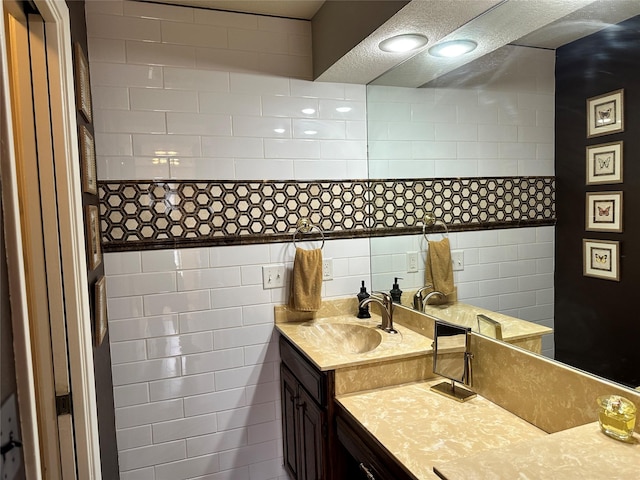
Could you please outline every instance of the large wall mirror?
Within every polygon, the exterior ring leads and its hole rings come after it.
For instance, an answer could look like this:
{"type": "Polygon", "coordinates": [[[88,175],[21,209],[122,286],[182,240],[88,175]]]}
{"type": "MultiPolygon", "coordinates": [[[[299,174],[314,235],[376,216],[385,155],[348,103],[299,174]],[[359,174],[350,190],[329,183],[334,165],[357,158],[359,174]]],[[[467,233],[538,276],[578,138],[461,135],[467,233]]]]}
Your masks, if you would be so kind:
{"type": "MultiPolygon", "coordinates": [[[[424,51],[379,77],[367,86],[367,118],[369,150],[369,178],[376,179],[477,178],[557,176],[556,156],[561,138],[556,138],[556,52],[565,46],[593,35],[616,42],[621,40],[601,32],[611,32],[616,25],[640,14],[639,2],[622,1],[593,2],[565,17],[456,68],[425,67],[421,62],[428,54],[424,51]]],[[[462,257],[462,269],[454,272],[458,300],[566,332],[566,327],[558,325],[556,306],[558,299],[554,280],[557,264],[557,226],[530,226],[518,228],[455,231],[447,233],[453,253],[462,257]]],[[[397,277],[402,290],[413,291],[425,284],[425,254],[428,241],[439,241],[444,234],[441,229],[431,229],[426,235],[418,234],[371,238],[372,290],[389,291],[397,277]],[[417,269],[413,259],[417,253],[417,269]]],[[[586,125],[581,124],[585,134],[581,144],[574,149],[579,154],[572,167],[582,196],[584,188],[586,125]]],[[[591,369],[578,362],[571,364],[630,386],[640,386],[640,379],[634,373],[616,378],[595,366],[591,369]]],[[[543,354],[557,359],[553,335],[543,340],[543,354]]],[[[583,202],[574,206],[580,230],[584,221],[583,202]]],[[[623,55],[626,47],[618,43],[615,48],[623,55]]],[[[575,235],[589,238],[589,233],[575,231],[575,235]]],[[[564,197],[556,195],[556,203],[564,197]]],[[[496,201],[511,201],[500,197],[496,201]]]]}

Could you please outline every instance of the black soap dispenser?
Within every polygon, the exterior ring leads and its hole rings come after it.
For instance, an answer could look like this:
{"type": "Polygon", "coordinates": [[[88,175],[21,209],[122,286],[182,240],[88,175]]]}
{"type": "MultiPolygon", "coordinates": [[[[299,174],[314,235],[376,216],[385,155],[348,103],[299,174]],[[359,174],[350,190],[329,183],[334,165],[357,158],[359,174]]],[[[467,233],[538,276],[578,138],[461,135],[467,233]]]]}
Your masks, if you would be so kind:
{"type": "Polygon", "coordinates": [[[398,279],[402,279],[402,277],[395,277],[393,285],[391,291],[390,289],[390,294],[393,302],[396,303],[400,304],[401,300],[402,290],[399,288],[398,279]]]}
{"type": "MultiPolygon", "coordinates": [[[[363,307],[359,307],[357,318],[371,318],[368,304],[363,307]]],[[[359,304],[365,299],[371,295],[366,291],[365,283],[366,282],[362,281],[362,285],[360,289],[360,293],[357,296],[359,304]]]]}

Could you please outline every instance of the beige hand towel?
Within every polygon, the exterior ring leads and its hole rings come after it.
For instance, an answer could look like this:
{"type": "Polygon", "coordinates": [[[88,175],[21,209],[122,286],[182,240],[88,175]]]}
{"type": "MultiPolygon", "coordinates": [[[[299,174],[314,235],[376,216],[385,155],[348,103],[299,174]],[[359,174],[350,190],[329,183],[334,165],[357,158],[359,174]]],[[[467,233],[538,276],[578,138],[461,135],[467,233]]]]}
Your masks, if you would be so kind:
{"type": "Polygon", "coordinates": [[[455,291],[453,275],[453,270],[450,247],[450,243],[448,237],[438,241],[429,241],[425,269],[425,277],[426,285],[433,285],[433,289],[441,292],[448,297],[442,301],[434,298],[434,303],[445,303],[455,300],[454,296],[455,291]]]}
{"type": "Polygon", "coordinates": [[[318,311],[321,306],[322,270],[322,249],[307,250],[296,247],[291,285],[291,292],[289,306],[295,310],[309,312],[318,311]]]}

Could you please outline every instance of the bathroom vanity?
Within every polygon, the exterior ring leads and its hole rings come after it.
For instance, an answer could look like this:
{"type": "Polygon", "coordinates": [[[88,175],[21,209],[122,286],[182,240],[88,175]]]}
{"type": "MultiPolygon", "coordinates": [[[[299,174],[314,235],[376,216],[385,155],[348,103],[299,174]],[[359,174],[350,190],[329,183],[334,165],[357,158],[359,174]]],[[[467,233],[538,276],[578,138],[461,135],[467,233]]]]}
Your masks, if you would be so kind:
{"type": "Polygon", "coordinates": [[[345,312],[356,311],[357,303],[345,301],[330,302],[314,315],[293,312],[284,307],[276,307],[276,327],[280,335],[285,463],[290,474],[296,479],[425,479],[444,478],[450,480],[481,478],[477,472],[493,472],[496,478],[513,478],[513,468],[535,478],[587,478],[566,476],[562,469],[575,469],[571,458],[579,459],[579,468],[601,472],[604,478],[631,478],[640,467],[640,446],[638,442],[627,444],[611,439],[600,432],[596,420],[595,396],[613,393],[623,395],[640,405],[640,394],[568,367],[525,350],[475,333],[470,333],[470,350],[473,354],[472,388],[478,395],[464,404],[433,392],[429,387],[443,380],[432,373],[433,350],[431,338],[418,328],[432,318],[403,307],[397,308],[394,318],[398,336],[375,329],[377,319],[361,320],[345,312]],[[364,327],[380,335],[380,341],[362,340],[364,327]],[[618,460],[625,465],[616,467],[618,460]]]}

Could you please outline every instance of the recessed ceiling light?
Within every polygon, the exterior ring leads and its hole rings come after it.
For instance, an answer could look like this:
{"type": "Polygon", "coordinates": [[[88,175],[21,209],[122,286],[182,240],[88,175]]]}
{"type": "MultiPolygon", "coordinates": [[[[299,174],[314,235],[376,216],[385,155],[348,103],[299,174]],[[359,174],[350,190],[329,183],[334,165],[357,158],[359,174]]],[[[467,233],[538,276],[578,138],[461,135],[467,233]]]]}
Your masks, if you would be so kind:
{"type": "Polygon", "coordinates": [[[477,46],[476,42],[469,40],[453,40],[438,44],[430,48],[429,53],[434,56],[445,57],[458,57],[474,50],[477,46]]]}
{"type": "Polygon", "coordinates": [[[421,34],[402,34],[386,39],[379,43],[379,48],[384,51],[388,52],[399,53],[411,51],[422,47],[428,43],[428,38],[421,34]]]}

